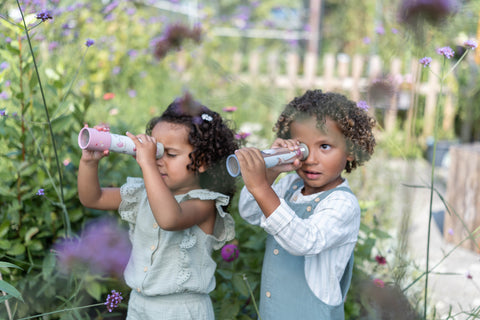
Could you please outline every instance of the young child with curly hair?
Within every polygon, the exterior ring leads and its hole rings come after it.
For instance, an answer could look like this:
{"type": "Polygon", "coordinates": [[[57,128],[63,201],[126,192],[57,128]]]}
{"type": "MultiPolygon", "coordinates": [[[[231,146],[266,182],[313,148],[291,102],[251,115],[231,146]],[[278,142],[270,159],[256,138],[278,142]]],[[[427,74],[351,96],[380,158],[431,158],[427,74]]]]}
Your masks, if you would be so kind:
{"type": "Polygon", "coordinates": [[[129,223],[132,246],[131,256],[124,272],[125,281],[132,290],[129,298],[127,319],[147,320],[152,319],[214,319],[214,312],[209,294],[215,287],[214,273],[217,266],[211,256],[212,251],[220,248],[235,235],[233,218],[225,212],[235,191],[235,182],[225,169],[225,159],[238,148],[233,132],[219,114],[193,100],[189,95],[174,100],[159,117],[151,119],[146,128],[146,134],[135,135],[127,133],[136,145],[136,159],[144,178],[128,177],[126,183],[119,188],[102,188],[98,181],[98,161],[105,156],[103,152],[83,150],[78,172],[78,190],[81,203],[86,207],[103,210],[118,210],[122,219],[129,223]],[[164,145],[164,155],[156,160],[157,141],[164,145]]]}
{"type": "Polygon", "coordinates": [[[262,272],[260,307],[260,315],[263,320],[318,319],[344,319],[344,300],[350,285],[353,263],[353,252],[359,231],[360,221],[360,206],[346,179],[341,176],[343,171],[349,172],[368,161],[374,150],[375,139],[372,131],[376,121],[364,110],[341,94],[313,90],[293,99],[285,108],[275,126],[277,137],[271,147],[287,147],[293,150],[298,148],[299,143],[307,144],[309,155],[304,161],[297,160],[292,164],[283,164],[267,170],[260,150],[253,148],[243,148],[236,151],[245,185],[241,192],[239,203],[240,215],[249,223],[261,226],[268,234],[262,272]],[[297,171],[283,177],[274,185],[280,172],[297,171]]]}

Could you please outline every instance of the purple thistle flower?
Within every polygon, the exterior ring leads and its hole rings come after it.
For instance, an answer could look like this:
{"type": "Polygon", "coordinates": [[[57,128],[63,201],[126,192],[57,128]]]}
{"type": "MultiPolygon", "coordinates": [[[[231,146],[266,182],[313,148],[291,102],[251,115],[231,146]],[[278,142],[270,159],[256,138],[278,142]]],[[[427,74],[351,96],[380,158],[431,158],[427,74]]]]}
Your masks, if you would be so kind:
{"type": "Polygon", "coordinates": [[[120,304],[123,299],[122,295],[121,297],[121,292],[117,292],[116,290],[112,290],[110,295],[109,293],[106,300],[106,302],[104,303],[106,306],[108,311],[111,312],[120,304]]]}
{"type": "Polygon", "coordinates": [[[87,39],[85,45],[88,47],[92,46],[95,42],[93,39],[87,39]]]}
{"type": "Polygon", "coordinates": [[[157,59],[161,59],[165,57],[169,50],[180,50],[182,44],[185,39],[191,39],[196,43],[200,43],[201,39],[202,31],[199,25],[194,26],[193,29],[190,29],[186,26],[180,23],[176,23],[168,26],[163,36],[155,43],[154,47],[154,55],[157,59]]]}
{"type": "Polygon", "coordinates": [[[7,110],[4,109],[0,110],[0,116],[6,116],[6,111],[7,110]]]}
{"type": "Polygon", "coordinates": [[[436,50],[437,54],[443,55],[445,58],[449,59],[453,57],[454,56],[454,52],[450,47],[446,46],[447,47],[443,47],[439,48],[436,50]]]}
{"type": "Polygon", "coordinates": [[[62,272],[67,273],[77,270],[89,270],[92,274],[110,275],[120,277],[128,261],[131,249],[131,245],[126,231],[119,227],[115,221],[111,219],[102,219],[91,223],[86,226],[79,238],[75,239],[67,239],[54,245],[54,250],[57,252],[58,264],[62,272]],[[91,250],[95,247],[95,251],[91,250]]]}
{"type": "Polygon", "coordinates": [[[421,64],[425,67],[429,67],[430,63],[432,62],[432,58],[430,57],[424,57],[419,60],[420,64],[421,64]]]}
{"type": "Polygon", "coordinates": [[[224,261],[225,260],[227,262],[231,262],[235,260],[239,255],[239,251],[238,247],[234,244],[227,244],[221,248],[221,255],[224,261]]]}
{"type": "Polygon", "coordinates": [[[440,23],[457,12],[458,4],[456,0],[403,0],[399,9],[399,20],[415,28],[421,23],[425,21],[434,24],[440,23]]]}
{"type": "Polygon", "coordinates": [[[51,14],[48,10],[44,10],[40,12],[36,15],[37,20],[38,19],[43,21],[41,22],[44,22],[48,20],[49,19],[53,19],[52,15],[51,14]]]}
{"type": "Polygon", "coordinates": [[[357,107],[366,111],[368,111],[369,107],[369,106],[366,101],[362,100],[361,100],[357,102],[357,107]]]}
{"type": "Polygon", "coordinates": [[[467,40],[464,42],[464,46],[470,49],[475,50],[477,47],[477,42],[474,40],[473,40],[469,39],[471,40],[467,40]]]}
{"type": "Polygon", "coordinates": [[[44,190],[45,189],[42,188],[38,189],[37,193],[36,194],[36,195],[41,196],[45,195],[44,194],[44,190]]]}

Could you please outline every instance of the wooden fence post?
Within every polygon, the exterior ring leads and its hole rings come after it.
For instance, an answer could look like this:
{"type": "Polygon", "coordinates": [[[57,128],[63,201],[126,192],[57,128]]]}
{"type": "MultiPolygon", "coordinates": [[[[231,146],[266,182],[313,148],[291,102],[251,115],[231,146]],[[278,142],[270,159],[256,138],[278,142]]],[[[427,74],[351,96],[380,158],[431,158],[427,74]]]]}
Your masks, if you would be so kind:
{"type": "Polygon", "coordinates": [[[446,200],[451,210],[451,214],[445,213],[444,222],[444,236],[447,241],[457,245],[468,237],[469,232],[473,234],[474,239],[469,239],[463,242],[461,246],[480,253],[480,148],[480,143],[454,146],[450,146],[450,153],[451,161],[449,169],[446,200]]]}

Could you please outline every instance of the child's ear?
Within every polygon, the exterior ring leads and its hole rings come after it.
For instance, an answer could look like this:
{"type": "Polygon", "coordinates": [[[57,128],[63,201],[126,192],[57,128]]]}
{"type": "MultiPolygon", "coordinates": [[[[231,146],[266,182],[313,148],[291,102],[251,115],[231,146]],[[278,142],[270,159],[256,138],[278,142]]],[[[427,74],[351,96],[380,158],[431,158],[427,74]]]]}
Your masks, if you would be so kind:
{"type": "Polygon", "coordinates": [[[351,155],[348,155],[346,159],[347,159],[347,161],[353,162],[355,159],[354,155],[350,154],[351,155]]]}
{"type": "Polygon", "coordinates": [[[206,166],[205,165],[201,165],[198,169],[198,172],[201,173],[205,172],[206,170],[206,166]]]}

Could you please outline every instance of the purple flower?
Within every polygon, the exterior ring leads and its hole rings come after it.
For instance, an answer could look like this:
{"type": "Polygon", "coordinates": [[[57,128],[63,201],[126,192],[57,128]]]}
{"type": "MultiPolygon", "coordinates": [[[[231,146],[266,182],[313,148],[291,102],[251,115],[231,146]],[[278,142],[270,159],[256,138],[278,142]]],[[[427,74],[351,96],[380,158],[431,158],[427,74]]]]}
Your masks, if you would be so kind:
{"type": "Polygon", "coordinates": [[[222,259],[228,262],[232,262],[233,261],[239,256],[239,252],[238,247],[234,244],[226,244],[226,245],[222,247],[221,252],[222,259]]]}
{"type": "Polygon", "coordinates": [[[48,10],[44,10],[40,12],[39,12],[36,17],[37,19],[42,20],[43,23],[49,19],[54,19],[48,10]]]}
{"type": "Polygon", "coordinates": [[[440,23],[450,16],[456,13],[458,6],[457,0],[403,0],[399,9],[399,20],[413,27],[417,27],[419,23],[423,23],[425,21],[434,24],[440,23]]]}
{"type": "Polygon", "coordinates": [[[179,23],[177,23],[168,26],[164,34],[160,39],[155,41],[154,47],[154,55],[157,59],[161,59],[165,57],[169,50],[179,50],[185,38],[186,39],[192,39],[194,42],[199,43],[201,39],[202,32],[201,27],[197,25],[190,29],[186,26],[179,23]]]}
{"type": "Polygon", "coordinates": [[[44,194],[44,190],[45,189],[42,188],[38,189],[37,193],[36,194],[36,195],[41,196],[45,195],[44,194]]]}
{"type": "Polygon", "coordinates": [[[2,71],[8,68],[9,67],[9,63],[5,61],[1,63],[0,64],[0,71],[2,71]]]}
{"type": "Polygon", "coordinates": [[[442,55],[448,59],[452,58],[454,56],[454,52],[450,47],[447,46],[445,47],[438,48],[436,51],[438,55],[439,54],[442,55]]]}
{"type": "Polygon", "coordinates": [[[122,295],[121,297],[121,292],[117,292],[116,290],[112,290],[111,292],[112,293],[108,295],[105,303],[104,303],[106,306],[108,311],[111,312],[120,304],[123,299],[122,295]]]}
{"type": "Polygon", "coordinates": [[[357,107],[366,111],[368,111],[369,107],[366,101],[362,100],[361,100],[357,102],[357,107]]]}
{"type": "Polygon", "coordinates": [[[376,33],[380,35],[384,35],[385,33],[384,27],[380,25],[381,26],[377,26],[375,30],[376,33]]]}
{"type": "Polygon", "coordinates": [[[4,109],[0,110],[0,116],[6,116],[6,111],[7,110],[4,109]]]}
{"type": "Polygon", "coordinates": [[[239,140],[245,140],[249,135],[250,137],[251,133],[245,132],[238,132],[240,133],[235,134],[235,138],[239,140]]]}
{"type": "Polygon", "coordinates": [[[88,47],[92,46],[95,42],[93,39],[87,39],[85,45],[88,47]]]}
{"type": "Polygon", "coordinates": [[[9,99],[9,96],[8,92],[4,91],[0,92],[0,99],[5,100],[9,99]]]}
{"type": "Polygon", "coordinates": [[[66,239],[55,244],[54,249],[57,253],[58,265],[63,273],[69,273],[78,270],[87,270],[93,274],[108,275],[119,277],[121,276],[130,256],[131,246],[129,241],[127,232],[118,226],[118,224],[113,219],[100,219],[89,223],[82,232],[80,237],[75,239],[66,239]]]}
{"type": "Polygon", "coordinates": [[[467,40],[464,42],[464,46],[473,50],[475,50],[477,47],[477,42],[474,40],[467,40]]]}
{"type": "Polygon", "coordinates": [[[425,67],[429,67],[430,63],[432,62],[432,58],[430,57],[424,57],[419,60],[420,64],[421,64],[425,67]]]}
{"type": "Polygon", "coordinates": [[[368,37],[364,37],[363,39],[363,43],[366,44],[370,44],[371,43],[371,39],[368,37]]]}

